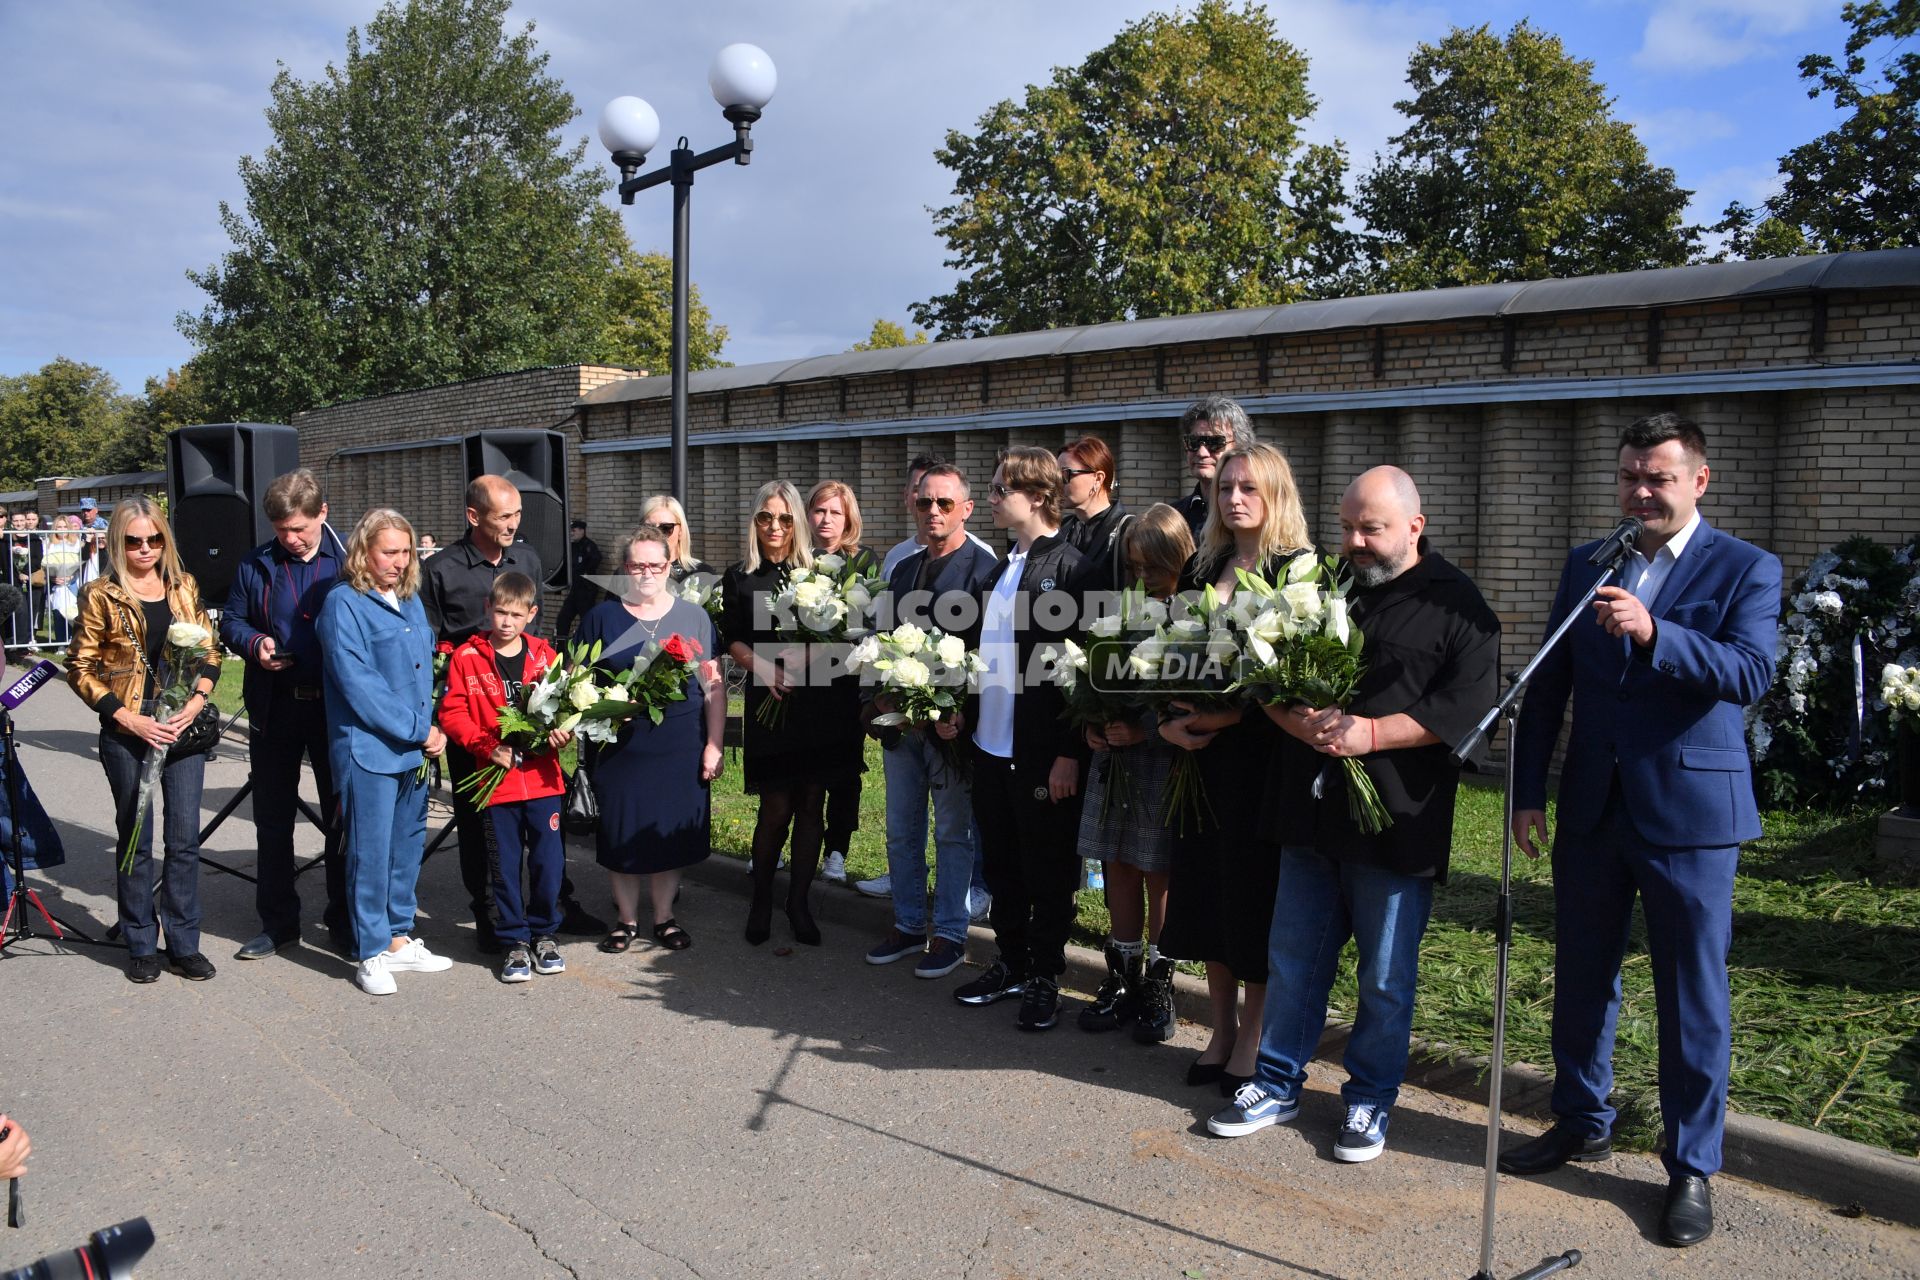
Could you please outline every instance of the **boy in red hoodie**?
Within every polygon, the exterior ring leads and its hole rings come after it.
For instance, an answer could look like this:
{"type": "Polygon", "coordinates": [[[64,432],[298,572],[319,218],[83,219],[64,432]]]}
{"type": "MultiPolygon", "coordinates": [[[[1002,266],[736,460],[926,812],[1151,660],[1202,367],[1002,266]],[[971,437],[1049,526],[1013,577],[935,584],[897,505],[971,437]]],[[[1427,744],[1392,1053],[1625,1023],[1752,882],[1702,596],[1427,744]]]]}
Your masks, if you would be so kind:
{"type": "Polygon", "coordinates": [[[508,950],[499,975],[507,983],[528,982],[533,973],[564,973],[566,965],[553,936],[562,920],[559,899],[564,866],[564,842],[560,819],[565,783],[557,752],[572,736],[559,730],[550,734],[544,748],[529,754],[502,742],[499,731],[500,710],[521,703],[523,690],[556,664],[556,652],[543,640],[526,632],[538,613],[538,590],[528,575],[511,571],[495,578],[488,597],[489,626],[458,647],[449,662],[446,691],[440,707],[440,726],[446,735],[474,758],[507,769],[484,812],[495,912],[494,931],[508,950]]]}

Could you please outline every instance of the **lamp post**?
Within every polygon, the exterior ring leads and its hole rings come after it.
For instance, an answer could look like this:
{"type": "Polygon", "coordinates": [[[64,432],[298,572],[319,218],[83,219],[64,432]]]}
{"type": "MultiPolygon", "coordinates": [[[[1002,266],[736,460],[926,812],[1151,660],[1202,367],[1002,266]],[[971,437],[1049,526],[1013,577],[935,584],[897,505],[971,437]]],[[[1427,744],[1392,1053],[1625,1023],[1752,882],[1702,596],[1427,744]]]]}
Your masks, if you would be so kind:
{"type": "Polygon", "coordinates": [[[753,145],[749,130],[774,92],[778,80],[773,63],[765,52],[752,44],[737,43],[724,47],[716,56],[708,75],[709,87],[736,135],[730,143],[696,154],[683,135],[670,155],[668,168],[642,176],[636,175],[661,135],[658,115],[648,103],[634,96],[617,97],[605,105],[598,121],[598,134],[620,172],[619,194],[623,204],[632,204],[635,193],[670,181],[673,188],[671,407],[671,449],[672,493],[684,505],[688,503],[687,349],[689,318],[689,198],[696,171],[730,160],[741,166],[750,163],[753,145]]]}

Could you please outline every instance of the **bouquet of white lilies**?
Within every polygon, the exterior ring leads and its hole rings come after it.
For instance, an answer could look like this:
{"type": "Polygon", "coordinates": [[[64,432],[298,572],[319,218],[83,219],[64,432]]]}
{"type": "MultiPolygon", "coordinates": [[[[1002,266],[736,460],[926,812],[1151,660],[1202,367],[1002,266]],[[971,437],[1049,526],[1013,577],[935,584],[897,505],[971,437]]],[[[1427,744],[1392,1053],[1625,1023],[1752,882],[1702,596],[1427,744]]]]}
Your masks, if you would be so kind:
{"type": "MultiPolygon", "coordinates": [[[[1364,669],[1361,659],[1363,635],[1349,620],[1347,596],[1352,580],[1341,577],[1336,559],[1303,554],[1289,560],[1284,581],[1272,585],[1256,574],[1239,571],[1240,595],[1258,602],[1258,610],[1244,626],[1241,671],[1235,686],[1269,705],[1296,704],[1318,709],[1350,703],[1364,669]]],[[[1342,758],[1351,816],[1363,832],[1374,835],[1393,822],[1361,760],[1351,756],[1342,758]]]]}

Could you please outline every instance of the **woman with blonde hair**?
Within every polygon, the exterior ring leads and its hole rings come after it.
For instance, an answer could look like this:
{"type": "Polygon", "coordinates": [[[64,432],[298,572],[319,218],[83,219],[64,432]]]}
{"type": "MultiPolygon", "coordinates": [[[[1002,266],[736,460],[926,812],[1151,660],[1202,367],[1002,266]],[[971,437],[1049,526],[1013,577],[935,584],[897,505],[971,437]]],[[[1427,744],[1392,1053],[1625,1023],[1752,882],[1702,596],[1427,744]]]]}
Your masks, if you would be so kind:
{"type": "MultiPolygon", "coordinates": [[[[1279,849],[1263,837],[1260,797],[1279,732],[1260,711],[1238,702],[1222,708],[1187,712],[1160,725],[1163,739],[1196,753],[1215,819],[1179,840],[1172,868],[1161,947],[1170,957],[1204,961],[1213,1011],[1211,1040],[1189,1069],[1188,1084],[1216,1083],[1227,1098],[1252,1077],[1258,1049],[1267,972],[1268,937],[1278,879],[1279,849]],[[1245,1009],[1236,1008],[1241,982],[1246,986],[1245,1009]]],[[[1228,450],[1220,459],[1198,551],[1182,573],[1181,590],[1197,592],[1209,587],[1228,600],[1239,590],[1237,574],[1241,569],[1279,582],[1290,558],[1313,550],[1297,487],[1286,457],[1273,445],[1255,444],[1228,450]]]]}
{"type": "MultiPolygon", "coordinates": [[[[848,484],[829,478],[816,484],[807,499],[808,522],[817,554],[839,555],[849,567],[864,578],[880,575],[880,559],[860,544],[863,527],[858,498],[848,484]]],[[[821,874],[830,882],[846,881],[845,856],[857,827],[863,786],[858,772],[850,780],[829,787],[826,798],[823,845],[826,852],[821,874]]],[[[836,714],[858,720],[860,713],[860,683],[857,674],[835,678],[836,714]]]]}
{"type": "Polygon", "coordinates": [[[68,682],[102,722],[98,753],[115,803],[117,850],[127,850],[136,820],[143,820],[130,868],[117,874],[118,921],[129,952],[127,975],[134,983],[153,983],[159,976],[158,938],[164,932],[169,966],[191,981],[213,978],[215,967],[200,953],[198,880],[200,807],[205,755],[174,756],[169,749],[208,704],[222,658],[194,578],[184,570],[166,514],[146,497],[134,497],[117,504],[106,531],[110,570],[81,592],[69,653],[68,682]],[[167,670],[168,631],[183,625],[204,629],[206,652],[190,679],[191,695],[178,711],[161,719],[160,693],[183,674],[167,670]],[[141,811],[141,781],[153,751],[169,752],[160,774],[165,858],[156,900],[151,831],[141,811]]]}
{"type": "Polygon", "coordinates": [[[858,775],[863,746],[857,718],[843,724],[835,712],[834,690],[830,683],[809,683],[806,646],[779,632],[771,605],[793,570],[814,566],[811,532],[798,490],[788,481],[770,481],[759,488],[746,520],[744,558],[730,567],[723,579],[722,639],[735,663],[749,672],[744,714],[743,789],[760,800],[751,846],[752,899],[745,928],[746,939],[757,946],[770,937],[774,878],[791,829],[791,861],[786,913],[796,941],[818,946],[822,936],[811,915],[807,896],[823,850],[825,790],[858,775]],[[780,703],[778,713],[761,714],[769,700],[780,703]]]}
{"type": "Polygon", "coordinates": [[[434,634],[419,594],[420,576],[413,526],[398,511],[378,507],[365,513],[348,538],[342,577],[327,594],[315,626],[321,645],[329,752],[344,825],[343,847],[357,985],[370,995],[394,994],[394,972],[439,972],[452,966],[414,937],[417,880],[424,851],[427,789],[420,775],[425,759],[440,756],[446,741],[433,720],[432,698],[434,634]]]}
{"type": "Polygon", "coordinates": [[[672,580],[677,583],[698,574],[709,581],[718,578],[711,566],[696,557],[691,548],[687,518],[682,504],[671,494],[655,494],[644,500],[640,512],[639,524],[658,530],[667,537],[672,580]]]}

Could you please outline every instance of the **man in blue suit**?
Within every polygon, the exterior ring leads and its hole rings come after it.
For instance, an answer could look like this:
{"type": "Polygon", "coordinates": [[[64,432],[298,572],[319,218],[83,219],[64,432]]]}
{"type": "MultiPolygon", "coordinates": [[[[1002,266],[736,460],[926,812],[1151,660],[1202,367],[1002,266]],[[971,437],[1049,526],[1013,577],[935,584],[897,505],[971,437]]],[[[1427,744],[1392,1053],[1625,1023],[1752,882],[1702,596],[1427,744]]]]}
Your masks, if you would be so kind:
{"type": "MultiPolygon", "coordinates": [[[[872,730],[883,744],[890,895],[894,904],[895,924],[865,956],[869,964],[882,965],[913,957],[916,977],[935,980],[952,972],[963,960],[971,917],[969,895],[979,854],[968,783],[920,729],[872,730]],[[933,909],[929,920],[925,851],[929,802],[932,806],[935,848],[933,909]]],[[[978,594],[994,577],[998,562],[993,551],[969,535],[965,527],[974,507],[965,475],[952,464],[934,462],[919,476],[914,502],[920,547],[900,560],[888,575],[890,605],[879,612],[882,628],[906,624],[955,634],[973,623],[978,594]]],[[[869,711],[886,710],[880,697],[869,702],[869,711]]]]}
{"type": "MultiPolygon", "coordinates": [[[[1540,669],[1526,697],[1516,731],[1515,841],[1532,858],[1546,841],[1545,774],[1571,694],[1574,714],[1558,800],[1559,834],[1551,849],[1556,905],[1553,1129],[1501,1156],[1503,1172],[1533,1175],[1610,1154],[1612,1058],[1623,959],[1635,896],[1642,902],[1657,1003],[1660,1095],[1669,1179],[1660,1225],[1661,1240],[1678,1248],[1704,1240],[1713,1230],[1708,1179],[1719,1169],[1730,1054],[1729,986],[1726,969],[1738,844],[1761,835],[1740,708],[1760,698],[1772,681],[1782,577],[1777,557],[1705,524],[1696,509],[1709,484],[1705,437],[1695,422],[1664,412],[1632,423],[1621,435],[1617,477],[1620,509],[1646,525],[1617,585],[1601,588],[1589,623],[1578,623],[1540,669]]],[[[1569,555],[1547,627],[1550,634],[1598,577],[1589,543],[1569,555]]]]}

